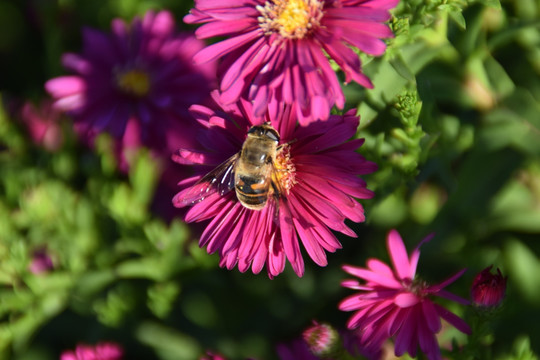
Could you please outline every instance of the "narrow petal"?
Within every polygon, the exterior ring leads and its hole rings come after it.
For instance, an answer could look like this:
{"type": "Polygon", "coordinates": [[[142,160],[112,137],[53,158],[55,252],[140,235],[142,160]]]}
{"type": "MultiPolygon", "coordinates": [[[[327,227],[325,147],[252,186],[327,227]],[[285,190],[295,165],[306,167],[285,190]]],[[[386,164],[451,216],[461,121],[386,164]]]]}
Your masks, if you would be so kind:
{"type": "Polygon", "coordinates": [[[441,328],[441,323],[436,309],[433,303],[428,299],[427,299],[422,302],[422,307],[423,317],[426,321],[427,326],[432,333],[438,333],[441,328]]]}
{"type": "Polygon", "coordinates": [[[257,34],[259,30],[255,30],[245,34],[232,38],[227,39],[213,44],[208,46],[200,51],[195,55],[193,59],[195,63],[202,64],[215,60],[239,48],[248,44],[256,39],[257,34]]]}
{"type": "Polygon", "coordinates": [[[351,266],[343,265],[343,270],[352,275],[356,276],[365,280],[369,282],[372,282],[382,286],[394,289],[398,289],[401,288],[401,284],[393,278],[390,278],[380,274],[361,268],[351,266]]]}
{"type": "Polygon", "coordinates": [[[401,237],[399,233],[395,230],[391,230],[388,234],[387,239],[387,246],[395,271],[396,269],[397,274],[400,279],[408,279],[410,272],[410,266],[407,252],[405,246],[401,237]]]}
{"type": "Polygon", "coordinates": [[[460,331],[466,334],[470,334],[471,332],[471,328],[467,325],[465,321],[460,318],[459,317],[443,307],[437,304],[434,304],[435,308],[437,312],[441,317],[460,331]]]}

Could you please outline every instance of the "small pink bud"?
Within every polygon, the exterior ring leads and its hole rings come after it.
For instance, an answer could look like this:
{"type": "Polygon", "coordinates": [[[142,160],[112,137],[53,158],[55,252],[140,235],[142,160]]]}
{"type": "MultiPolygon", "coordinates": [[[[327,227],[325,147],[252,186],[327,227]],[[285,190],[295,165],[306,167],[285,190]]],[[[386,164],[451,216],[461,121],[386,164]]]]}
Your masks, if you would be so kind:
{"type": "Polygon", "coordinates": [[[312,326],[306,329],[303,333],[304,340],[313,354],[320,357],[325,357],[342,349],[341,348],[339,342],[340,338],[338,332],[334,328],[327,324],[320,324],[314,321],[312,326]]]}
{"type": "Polygon", "coordinates": [[[506,278],[502,276],[500,271],[497,267],[497,274],[492,274],[490,271],[493,266],[489,266],[478,274],[474,279],[471,290],[471,297],[474,304],[485,307],[494,307],[500,304],[505,295],[506,285],[506,278]]]}
{"type": "Polygon", "coordinates": [[[36,250],[33,254],[31,262],[28,268],[34,274],[41,274],[49,271],[54,268],[53,261],[45,249],[39,249],[41,250],[36,250]]]}

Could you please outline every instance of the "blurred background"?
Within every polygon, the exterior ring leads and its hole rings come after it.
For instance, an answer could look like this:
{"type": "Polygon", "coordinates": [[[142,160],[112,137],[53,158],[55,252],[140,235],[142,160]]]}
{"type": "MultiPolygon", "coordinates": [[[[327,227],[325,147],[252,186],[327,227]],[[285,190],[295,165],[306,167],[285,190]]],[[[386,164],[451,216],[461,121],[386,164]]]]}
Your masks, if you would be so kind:
{"type": "MultiPolygon", "coordinates": [[[[344,86],[348,109],[357,107],[361,120],[358,136],[367,140],[359,152],[379,165],[379,171],[364,177],[376,196],[365,202],[366,223],[348,225],[359,234],[357,239],[342,237],[343,250],[328,255],[329,266],[321,269],[306,258],[306,274],[299,279],[288,265],[285,272],[271,281],[264,272],[257,275],[218,268],[218,255],[209,255],[196,244],[200,229],[182,223],[182,213],[170,206],[170,191],[161,199],[163,167],[157,166],[150,152],[141,147],[127,172],[120,167],[110,136],[99,136],[92,147],[79,140],[68,117],[52,110],[43,84],[51,78],[68,74],[59,61],[64,52],[81,52],[83,26],[110,32],[111,19],[121,18],[128,22],[150,10],[171,10],[181,31],[194,30],[181,22],[192,6],[191,1],[153,0],[0,0],[0,359],[58,359],[61,352],[83,342],[115,341],[125,349],[126,359],[195,360],[209,348],[233,359],[277,359],[276,345],[296,339],[314,318],[343,329],[350,314],[338,311],[337,304],[351,292],[339,286],[345,277],[341,264],[363,266],[370,256],[386,260],[385,236],[392,227],[398,229],[410,250],[429,233],[435,233],[434,239],[423,247],[417,274],[428,282],[439,282],[463,268],[469,269],[449,290],[468,299],[473,276],[491,264],[508,277],[506,300],[487,325],[493,330],[480,341],[483,359],[532,359],[540,350],[540,43],[540,0],[403,0],[390,23],[395,35],[383,57],[372,58],[360,53],[365,71],[376,87],[369,91],[354,83],[344,86]]],[[[453,303],[441,303],[468,320],[471,312],[453,303]]],[[[457,335],[461,344],[468,340],[450,329],[441,335],[444,342],[457,335]]]]}

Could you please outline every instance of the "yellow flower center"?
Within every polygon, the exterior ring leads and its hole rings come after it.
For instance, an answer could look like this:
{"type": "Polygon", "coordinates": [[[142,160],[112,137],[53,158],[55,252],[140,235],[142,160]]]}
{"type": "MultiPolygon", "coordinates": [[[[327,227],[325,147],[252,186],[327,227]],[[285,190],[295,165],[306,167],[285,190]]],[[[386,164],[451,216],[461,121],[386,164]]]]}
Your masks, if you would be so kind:
{"type": "Polygon", "coordinates": [[[127,71],[118,73],[116,78],[117,84],[120,90],[127,94],[136,96],[141,97],[147,95],[150,89],[150,78],[149,74],[143,71],[136,69],[132,69],[127,71]]]}
{"type": "Polygon", "coordinates": [[[277,183],[281,190],[286,192],[288,195],[290,190],[297,182],[295,176],[296,169],[290,155],[290,146],[284,143],[279,150],[276,155],[276,159],[274,161],[274,166],[276,171],[274,173],[274,182],[277,183]]]}
{"type": "Polygon", "coordinates": [[[267,35],[277,31],[282,37],[292,39],[299,39],[303,38],[313,29],[318,26],[323,15],[323,2],[318,0],[274,0],[266,2],[264,7],[259,5],[256,9],[262,14],[258,18],[259,24],[267,35]]]}

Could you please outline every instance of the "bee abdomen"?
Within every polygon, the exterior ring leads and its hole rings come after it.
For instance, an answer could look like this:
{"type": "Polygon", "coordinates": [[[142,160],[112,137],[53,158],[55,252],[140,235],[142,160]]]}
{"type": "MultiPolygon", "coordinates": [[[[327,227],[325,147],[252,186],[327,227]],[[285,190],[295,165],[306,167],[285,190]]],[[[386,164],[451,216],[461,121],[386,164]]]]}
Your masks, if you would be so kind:
{"type": "Polygon", "coordinates": [[[269,184],[266,177],[248,176],[239,176],[236,182],[236,186],[235,187],[238,200],[246,207],[251,209],[258,210],[262,209],[265,205],[267,201],[269,188],[269,184]]]}

